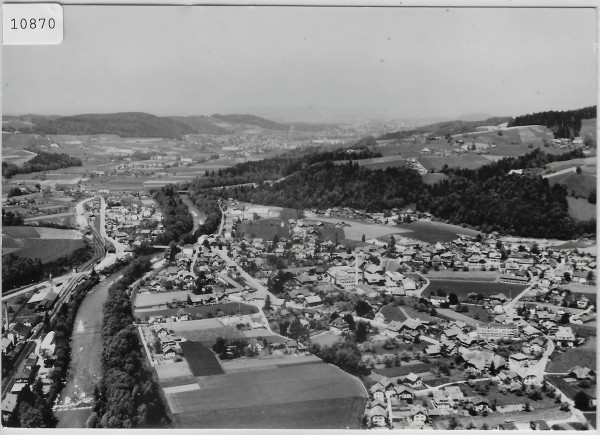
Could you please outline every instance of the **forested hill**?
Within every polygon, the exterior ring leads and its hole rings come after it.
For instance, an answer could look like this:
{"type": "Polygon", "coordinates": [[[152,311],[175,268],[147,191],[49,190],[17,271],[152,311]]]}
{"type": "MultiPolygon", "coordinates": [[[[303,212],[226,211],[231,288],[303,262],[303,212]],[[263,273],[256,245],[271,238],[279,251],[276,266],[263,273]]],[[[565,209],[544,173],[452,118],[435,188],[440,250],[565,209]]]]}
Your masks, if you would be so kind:
{"type": "Polygon", "coordinates": [[[316,151],[299,155],[294,153],[285,153],[277,157],[256,161],[250,161],[238,164],[232,167],[210,172],[207,176],[196,179],[193,183],[194,189],[198,189],[234,185],[248,183],[255,183],[267,180],[277,180],[290,175],[301,169],[306,168],[317,163],[326,161],[357,160],[377,157],[381,157],[381,153],[372,150],[369,145],[375,144],[375,140],[371,137],[360,139],[350,150],[341,148],[331,151],[316,151]]]}
{"type": "Polygon", "coordinates": [[[152,137],[177,138],[184,134],[195,133],[191,127],[181,122],[167,118],[144,113],[130,112],[132,113],[90,114],[60,117],[31,116],[32,125],[27,129],[21,130],[43,135],[61,134],[70,135],[115,134],[124,137],[152,137]]]}
{"type": "Polygon", "coordinates": [[[415,170],[404,167],[396,167],[383,170],[368,170],[354,162],[338,165],[329,160],[306,166],[278,183],[260,185],[256,187],[239,187],[228,189],[224,195],[244,201],[260,204],[298,208],[323,208],[345,206],[376,212],[415,203],[420,211],[429,211],[436,217],[458,224],[469,224],[487,232],[494,231],[522,236],[569,239],[584,233],[595,233],[595,222],[577,224],[569,215],[565,188],[559,185],[550,186],[547,180],[539,176],[508,175],[506,168],[526,168],[547,163],[545,154],[537,150],[524,157],[504,159],[478,170],[447,171],[449,178],[432,186],[424,184],[421,177],[415,170]]]}
{"type": "Polygon", "coordinates": [[[498,125],[504,123],[509,122],[513,119],[509,117],[495,117],[480,121],[464,121],[460,120],[443,122],[432,124],[409,130],[387,133],[379,137],[380,140],[402,139],[407,138],[416,134],[429,134],[433,136],[442,136],[460,134],[474,131],[477,127],[494,125],[498,125]]]}
{"type": "Polygon", "coordinates": [[[549,111],[530,114],[516,117],[513,121],[509,123],[509,126],[538,125],[543,125],[551,129],[556,138],[573,138],[580,135],[581,123],[582,119],[587,119],[596,118],[596,106],[591,106],[580,109],[565,111],[549,111]]]}

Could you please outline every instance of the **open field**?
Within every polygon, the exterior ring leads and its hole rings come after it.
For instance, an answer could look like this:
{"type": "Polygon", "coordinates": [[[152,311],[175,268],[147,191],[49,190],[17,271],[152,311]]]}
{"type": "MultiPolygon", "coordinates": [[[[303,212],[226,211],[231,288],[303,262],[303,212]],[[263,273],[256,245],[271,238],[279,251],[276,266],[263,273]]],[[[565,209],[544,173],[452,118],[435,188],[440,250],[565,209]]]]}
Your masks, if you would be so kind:
{"type": "Polygon", "coordinates": [[[406,224],[401,224],[396,227],[395,228],[411,231],[402,235],[404,236],[426,242],[426,243],[447,242],[455,240],[460,235],[464,235],[473,237],[477,236],[478,231],[456,225],[449,224],[441,222],[420,220],[418,221],[406,224]]]}
{"type": "Polygon", "coordinates": [[[40,227],[13,226],[15,227],[2,227],[2,255],[13,253],[23,257],[32,258],[38,258],[43,262],[49,262],[57,259],[62,256],[68,255],[77,249],[84,246],[81,233],[75,230],[68,230],[40,227]]]}
{"type": "Polygon", "coordinates": [[[38,154],[25,150],[8,150],[4,153],[3,151],[2,160],[8,163],[12,163],[18,166],[22,165],[26,162],[30,160],[38,154]]]}
{"type": "Polygon", "coordinates": [[[569,194],[575,196],[586,198],[588,197],[590,193],[596,190],[596,182],[597,178],[595,175],[586,173],[578,174],[574,172],[569,172],[548,178],[548,180],[551,185],[560,184],[565,185],[569,194]]]}
{"type": "MultiPolygon", "coordinates": [[[[170,381],[177,379],[188,378],[194,379],[193,375],[186,361],[181,361],[168,364],[161,364],[154,366],[154,367],[161,382],[169,380],[170,381]]],[[[180,385],[186,384],[185,382],[180,385]]]]}
{"type": "MultiPolygon", "coordinates": [[[[366,159],[359,159],[352,162],[358,163],[359,166],[363,166],[369,169],[385,169],[389,167],[400,167],[406,165],[406,158],[398,155],[390,155],[386,156],[366,159]]],[[[334,164],[342,165],[343,164],[347,164],[349,160],[341,160],[339,161],[334,161],[334,164]]]]}
{"type": "Polygon", "coordinates": [[[546,164],[545,167],[548,168],[549,172],[557,172],[561,170],[578,166],[582,168],[582,171],[587,168],[594,170],[590,172],[595,172],[595,168],[597,164],[597,157],[587,157],[583,158],[579,158],[561,161],[553,162],[546,164]]]}
{"type": "Polygon", "coordinates": [[[272,240],[276,233],[279,238],[290,238],[290,231],[287,226],[281,227],[282,220],[278,219],[263,219],[258,221],[244,221],[236,227],[236,233],[238,237],[244,233],[252,238],[260,238],[265,241],[272,240]]]}
{"type": "Polygon", "coordinates": [[[563,286],[568,289],[573,293],[579,293],[584,294],[591,299],[596,297],[598,291],[596,286],[571,282],[563,286]]]}
{"type": "Polygon", "coordinates": [[[580,135],[583,139],[587,136],[589,136],[593,138],[596,138],[596,118],[592,118],[594,119],[582,119],[581,124],[580,135]]]}
{"type": "Polygon", "coordinates": [[[366,240],[380,237],[392,234],[399,234],[407,231],[398,227],[390,226],[382,224],[376,224],[361,222],[340,218],[332,218],[322,217],[318,217],[310,218],[309,220],[326,222],[331,223],[339,223],[344,222],[350,225],[343,228],[344,234],[346,239],[358,241],[362,240],[362,236],[364,235],[366,240]]]}
{"type": "Polygon", "coordinates": [[[8,149],[11,149],[10,153],[14,149],[21,149],[39,146],[44,145],[48,146],[51,142],[47,137],[31,134],[24,134],[18,133],[14,134],[5,132],[2,132],[2,146],[3,154],[9,152],[8,149]]]}
{"type": "Polygon", "coordinates": [[[175,426],[179,428],[242,429],[351,429],[360,429],[363,412],[365,407],[366,399],[361,397],[341,398],[314,400],[268,405],[260,405],[229,409],[209,410],[200,409],[194,412],[174,415],[175,426]]]}
{"type": "Polygon", "coordinates": [[[405,376],[411,373],[422,374],[428,372],[437,365],[434,363],[416,363],[418,364],[401,365],[403,366],[378,369],[373,370],[379,374],[390,378],[394,377],[405,376]]]}
{"type": "Polygon", "coordinates": [[[265,370],[235,373],[197,378],[200,390],[190,391],[168,395],[168,401],[177,423],[177,427],[194,428],[237,428],[241,427],[284,428],[301,428],[360,427],[366,397],[362,384],[357,380],[331,365],[310,363],[303,365],[265,370]],[[324,414],[322,408],[328,410],[324,414]]]}
{"type": "Polygon", "coordinates": [[[180,322],[171,324],[176,335],[183,337],[187,340],[202,342],[204,345],[211,346],[215,343],[218,337],[222,337],[231,340],[243,340],[247,338],[236,328],[223,326],[218,328],[196,329],[179,329],[179,326],[190,322],[180,322]]]}
{"type": "Polygon", "coordinates": [[[466,169],[475,169],[490,163],[489,160],[477,154],[466,154],[461,156],[448,156],[450,157],[435,156],[419,157],[417,160],[428,170],[440,171],[446,164],[449,167],[456,167],[466,169]]]}
{"type": "Polygon", "coordinates": [[[180,344],[183,354],[194,376],[201,376],[216,375],[225,373],[218,360],[216,355],[208,348],[199,342],[190,341],[180,342],[180,344]]]}
{"type": "MultiPolygon", "coordinates": [[[[546,368],[546,372],[553,373],[565,373],[576,365],[589,367],[590,368],[595,369],[596,365],[596,355],[594,349],[582,349],[581,347],[577,347],[566,350],[567,351],[553,355],[546,368]]],[[[595,340],[595,336],[590,339],[595,340]]]]}
{"type": "Polygon", "coordinates": [[[431,290],[443,289],[447,294],[454,293],[460,298],[465,298],[470,292],[479,293],[485,295],[489,295],[499,293],[503,293],[506,297],[510,297],[511,293],[513,297],[523,290],[527,286],[521,285],[509,284],[497,282],[484,282],[460,280],[455,280],[431,279],[428,289],[431,290]]]}
{"type": "Polygon", "coordinates": [[[584,221],[596,218],[596,204],[589,203],[587,199],[583,198],[576,198],[568,196],[567,199],[569,207],[569,213],[573,218],[577,220],[584,221]]]}
{"type": "Polygon", "coordinates": [[[498,272],[492,271],[454,271],[449,269],[447,270],[433,271],[429,271],[426,276],[429,279],[464,280],[471,281],[496,281],[499,276],[498,272]]]}

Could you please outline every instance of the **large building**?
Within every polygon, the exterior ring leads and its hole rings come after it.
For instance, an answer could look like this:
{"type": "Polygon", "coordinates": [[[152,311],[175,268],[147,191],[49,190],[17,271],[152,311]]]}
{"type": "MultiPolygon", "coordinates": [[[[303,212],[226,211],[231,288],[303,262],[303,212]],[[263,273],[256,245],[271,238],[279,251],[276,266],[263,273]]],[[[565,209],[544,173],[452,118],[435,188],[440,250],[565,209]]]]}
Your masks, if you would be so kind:
{"type": "Polygon", "coordinates": [[[478,338],[485,339],[513,338],[517,334],[518,330],[517,326],[513,324],[504,324],[493,323],[489,324],[479,324],[477,327],[477,334],[478,338]]]}
{"type": "Polygon", "coordinates": [[[357,285],[356,280],[356,273],[354,268],[349,266],[335,266],[330,268],[327,272],[330,277],[332,283],[346,290],[355,290],[357,285]]]}

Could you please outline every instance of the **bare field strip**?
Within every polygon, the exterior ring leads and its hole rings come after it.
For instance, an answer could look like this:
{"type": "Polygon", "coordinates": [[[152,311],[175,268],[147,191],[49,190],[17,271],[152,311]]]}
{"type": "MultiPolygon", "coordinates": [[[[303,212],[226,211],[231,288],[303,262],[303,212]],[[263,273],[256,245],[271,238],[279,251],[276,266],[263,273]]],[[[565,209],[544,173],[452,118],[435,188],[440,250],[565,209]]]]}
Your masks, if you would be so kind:
{"type": "Polygon", "coordinates": [[[282,367],[288,365],[298,365],[316,363],[322,362],[319,358],[313,355],[309,355],[307,356],[287,356],[262,359],[252,358],[254,359],[240,359],[222,362],[223,369],[228,373],[237,373],[243,371],[249,371],[257,369],[282,367]]]}
{"type": "Polygon", "coordinates": [[[497,272],[493,271],[469,271],[467,272],[463,271],[441,270],[439,271],[429,271],[426,276],[429,279],[463,280],[472,281],[497,281],[499,276],[497,272]]]}
{"type": "Polygon", "coordinates": [[[168,380],[177,378],[194,377],[187,362],[183,361],[181,362],[176,362],[168,364],[161,364],[154,366],[154,367],[161,382],[164,380],[168,380]]]}

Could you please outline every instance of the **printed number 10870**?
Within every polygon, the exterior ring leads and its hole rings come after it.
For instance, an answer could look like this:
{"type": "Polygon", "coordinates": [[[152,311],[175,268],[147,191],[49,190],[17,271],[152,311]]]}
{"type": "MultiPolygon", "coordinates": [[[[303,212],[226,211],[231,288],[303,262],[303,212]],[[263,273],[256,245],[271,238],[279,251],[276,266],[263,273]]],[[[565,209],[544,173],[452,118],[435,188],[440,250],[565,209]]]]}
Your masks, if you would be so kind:
{"type": "Polygon", "coordinates": [[[29,19],[23,18],[19,20],[13,18],[9,21],[11,21],[11,30],[17,30],[19,29],[24,30],[29,29],[34,30],[38,28],[43,29],[45,27],[50,29],[54,29],[56,24],[54,18],[48,18],[50,19],[42,18],[33,18],[29,19]]]}

